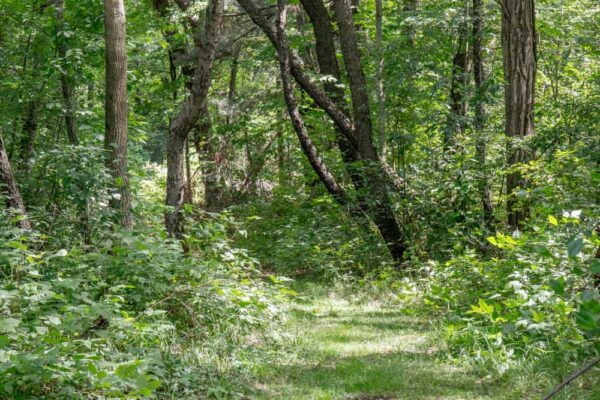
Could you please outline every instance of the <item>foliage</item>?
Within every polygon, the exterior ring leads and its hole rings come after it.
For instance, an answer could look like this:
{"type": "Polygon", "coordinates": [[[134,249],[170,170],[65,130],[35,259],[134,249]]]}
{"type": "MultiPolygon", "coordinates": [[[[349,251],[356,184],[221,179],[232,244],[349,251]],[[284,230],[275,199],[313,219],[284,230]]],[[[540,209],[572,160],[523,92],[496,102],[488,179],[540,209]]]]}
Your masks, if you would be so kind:
{"type": "Polygon", "coordinates": [[[216,390],[215,378],[243,368],[242,353],[257,341],[273,341],[276,322],[281,316],[283,300],[289,293],[274,276],[267,282],[261,279],[256,269],[257,263],[241,250],[231,247],[226,232],[227,221],[209,219],[193,228],[201,239],[192,245],[194,255],[184,255],[179,244],[164,240],[161,233],[149,231],[117,232],[101,246],[84,252],[77,246],[56,250],[45,249],[48,238],[35,232],[21,234],[3,226],[0,254],[2,273],[0,335],[1,346],[0,393],[11,398],[87,398],[107,395],[112,398],[146,398],[169,392],[184,395],[216,390]],[[203,360],[204,352],[209,352],[211,359],[203,360]]]}
{"type": "Polygon", "coordinates": [[[470,252],[441,264],[431,263],[425,267],[431,279],[426,299],[428,306],[446,315],[445,331],[452,352],[492,367],[502,372],[523,357],[534,358],[553,352],[577,354],[599,346],[598,337],[598,292],[593,287],[594,267],[597,263],[593,249],[599,244],[597,235],[585,230],[585,224],[580,221],[581,211],[575,211],[556,217],[548,214],[547,223],[537,227],[533,232],[511,236],[500,233],[487,239],[495,248],[496,255],[487,259],[470,252]]]}

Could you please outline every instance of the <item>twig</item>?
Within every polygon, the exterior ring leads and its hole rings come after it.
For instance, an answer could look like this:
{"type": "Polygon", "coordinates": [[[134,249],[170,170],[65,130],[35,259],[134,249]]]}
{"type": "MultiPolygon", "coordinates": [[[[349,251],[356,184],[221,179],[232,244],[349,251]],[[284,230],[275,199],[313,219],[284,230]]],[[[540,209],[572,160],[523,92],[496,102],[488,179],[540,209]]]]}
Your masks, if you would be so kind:
{"type": "Polygon", "coordinates": [[[600,356],[593,359],[572,374],[565,380],[561,383],[553,388],[551,392],[544,397],[543,400],[548,400],[555,395],[565,387],[571,383],[577,378],[593,367],[600,362],[600,356]]]}

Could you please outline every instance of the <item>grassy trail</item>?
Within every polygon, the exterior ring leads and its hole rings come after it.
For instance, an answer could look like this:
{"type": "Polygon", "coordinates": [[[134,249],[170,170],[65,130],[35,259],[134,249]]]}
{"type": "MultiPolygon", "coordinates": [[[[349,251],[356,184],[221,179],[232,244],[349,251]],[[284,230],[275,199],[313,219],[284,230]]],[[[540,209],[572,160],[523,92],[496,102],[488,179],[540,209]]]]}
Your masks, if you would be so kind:
{"type": "MultiPolygon", "coordinates": [[[[261,400],[361,400],[424,399],[439,400],[462,399],[492,399],[496,400],[541,399],[548,390],[576,367],[559,361],[551,364],[532,364],[501,377],[482,371],[475,371],[453,363],[445,356],[431,323],[407,312],[401,305],[374,301],[350,301],[346,298],[318,291],[307,295],[293,307],[289,329],[295,341],[285,361],[278,360],[259,368],[253,382],[258,394],[255,398],[261,400]]],[[[556,400],[600,400],[600,367],[557,395],[556,400]]]]}
{"type": "Polygon", "coordinates": [[[261,399],[313,399],[317,400],[352,399],[358,400],[393,399],[483,399],[490,398],[489,389],[478,377],[449,363],[441,356],[433,341],[433,333],[428,322],[402,313],[397,306],[390,306],[374,301],[361,304],[352,304],[345,299],[328,296],[320,296],[304,304],[295,307],[291,328],[297,333],[301,356],[283,365],[266,367],[261,375],[259,386],[262,392],[261,399]]]}

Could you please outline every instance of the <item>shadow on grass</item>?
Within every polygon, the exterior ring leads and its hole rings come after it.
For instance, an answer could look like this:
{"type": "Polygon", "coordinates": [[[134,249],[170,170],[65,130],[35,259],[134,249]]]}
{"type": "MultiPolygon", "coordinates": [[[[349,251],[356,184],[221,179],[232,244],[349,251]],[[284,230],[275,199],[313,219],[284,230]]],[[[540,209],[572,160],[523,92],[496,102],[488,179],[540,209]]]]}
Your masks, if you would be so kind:
{"type": "Polygon", "coordinates": [[[296,313],[296,324],[305,336],[304,350],[307,354],[306,358],[289,365],[270,365],[263,377],[264,383],[259,398],[268,399],[313,399],[317,400],[358,399],[488,399],[485,387],[477,382],[477,377],[447,364],[433,353],[427,352],[428,323],[407,316],[399,311],[364,310],[351,307],[337,307],[321,313],[296,313]]]}
{"type": "Polygon", "coordinates": [[[317,365],[285,365],[273,366],[273,375],[278,381],[265,395],[270,398],[319,399],[337,399],[379,397],[398,399],[410,398],[415,399],[453,398],[482,398],[486,396],[485,389],[476,383],[476,378],[448,366],[444,368],[434,356],[408,352],[398,352],[385,354],[370,354],[362,356],[352,356],[325,360],[317,365]]]}

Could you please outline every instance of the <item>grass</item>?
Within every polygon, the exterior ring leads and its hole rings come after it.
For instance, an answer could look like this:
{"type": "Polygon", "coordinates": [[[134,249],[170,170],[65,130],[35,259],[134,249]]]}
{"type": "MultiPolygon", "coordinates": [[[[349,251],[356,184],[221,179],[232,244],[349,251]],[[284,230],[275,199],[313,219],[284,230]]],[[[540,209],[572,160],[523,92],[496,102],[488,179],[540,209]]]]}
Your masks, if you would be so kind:
{"type": "MultiPolygon", "coordinates": [[[[295,305],[289,329],[295,337],[294,350],[284,359],[258,369],[255,385],[258,399],[328,400],[455,399],[540,399],[547,389],[555,383],[557,377],[573,368],[567,365],[564,372],[542,374],[540,369],[533,367],[497,378],[484,371],[477,371],[452,361],[446,354],[430,322],[405,313],[401,305],[372,300],[356,302],[331,294],[314,293],[306,301],[295,305]]],[[[556,399],[600,399],[600,388],[595,380],[600,376],[595,372],[556,399]]]]}

